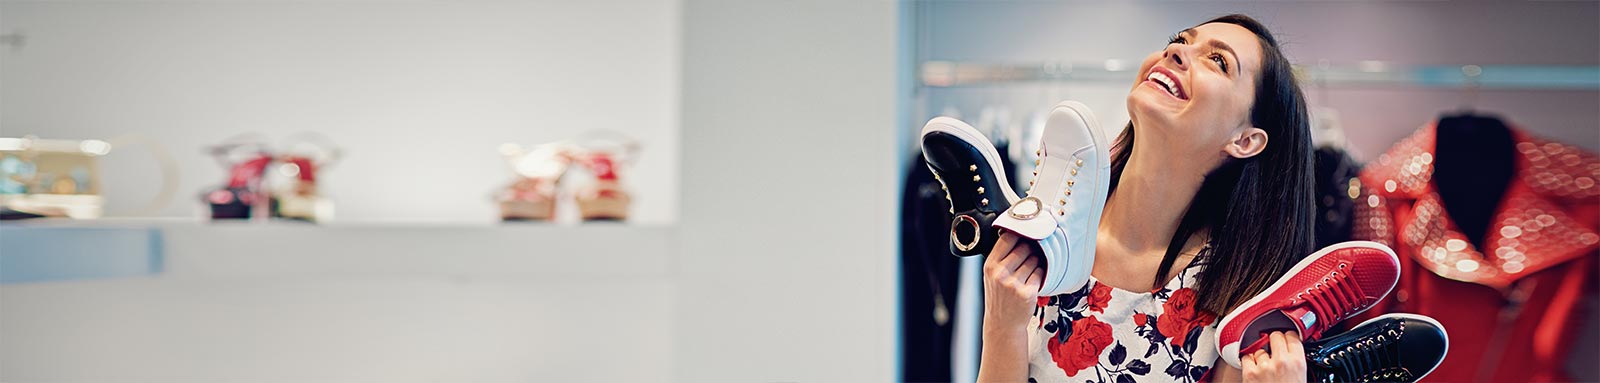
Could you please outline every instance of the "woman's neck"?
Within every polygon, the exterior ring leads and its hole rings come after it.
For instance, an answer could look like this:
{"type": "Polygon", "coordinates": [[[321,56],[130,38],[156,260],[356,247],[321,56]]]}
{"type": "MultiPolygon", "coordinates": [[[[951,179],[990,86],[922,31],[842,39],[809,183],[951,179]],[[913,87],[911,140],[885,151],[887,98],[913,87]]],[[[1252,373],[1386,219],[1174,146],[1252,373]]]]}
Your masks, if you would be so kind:
{"type": "Polygon", "coordinates": [[[1194,169],[1195,159],[1178,156],[1163,156],[1148,149],[1140,150],[1136,148],[1121,175],[1116,191],[1108,199],[1101,222],[1102,233],[1115,233],[1115,235],[1100,235],[1101,240],[1109,240],[1115,249],[1130,255],[1163,254],[1169,246],[1182,218],[1204,180],[1204,174],[1194,169]]]}

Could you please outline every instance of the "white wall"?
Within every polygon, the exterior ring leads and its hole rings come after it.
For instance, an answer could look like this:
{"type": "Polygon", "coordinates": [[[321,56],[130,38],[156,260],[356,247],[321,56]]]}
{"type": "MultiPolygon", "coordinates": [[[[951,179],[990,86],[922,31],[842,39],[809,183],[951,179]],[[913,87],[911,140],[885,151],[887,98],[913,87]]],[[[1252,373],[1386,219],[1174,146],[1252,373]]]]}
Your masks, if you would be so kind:
{"type": "Polygon", "coordinates": [[[116,151],[105,160],[107,215],[194,216],[200,191],[225,182],[226,172],[202,153],[201,147],[243,132],[261,132],[276,140],[301,131],[321,131],[346,148],[346,160],[321,174],[326,192],[337,201],[337,218],[346,221],[492,221],[498,216],[489,195],[512,177],[495,149],[503,142],[536,143],[566,138],[588,129],[610,129],[633,134],[645,142],[643,156],[632,173],[636,223],[670,223],[677,219],[678,142],[679,4],[672,0],[532,1],[135,1],[0,1],[0,33],[25,33],[24,47],[0,50],[0,137],[34,134],[47,138],[115,138],[134,133],[162,142],[180,162],[181,183],[175,203],[153,214],[136,211],[159,190],[158,169],[152,157],[140,147],[116,151]]]}
{"type": "Polygon", "coordinates": [[[852,382],[893,380],[896,278],[895,217],[898,204],[896,98],[897,6],[895,2],[839,0],[799,1],[688,0],[684,7],[684,190],[676,353],[678,380],[686,382],[852,382]]]}

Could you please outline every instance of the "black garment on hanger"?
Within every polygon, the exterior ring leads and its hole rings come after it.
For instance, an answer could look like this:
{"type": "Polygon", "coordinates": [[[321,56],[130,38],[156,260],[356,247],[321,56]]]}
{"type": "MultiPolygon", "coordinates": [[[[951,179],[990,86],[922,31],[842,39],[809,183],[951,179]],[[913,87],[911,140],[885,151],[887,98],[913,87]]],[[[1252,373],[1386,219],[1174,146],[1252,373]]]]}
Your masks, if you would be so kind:
{"type": "Polygon", "coordinates": [[[901,380],[909,382],[951,382],[951,351],[954,313],[960,264],[960,258],[950,254],[948,246],[950,207],[940,186],[919,152],[907,172],[901,201],[900,320],[901,380]],[[942,322],[937,316],[940,309],[944,310],[942,322]]]}
{"type": "MultiPolygon", "coordinates": [[[[1352,181],[1358,177],[1361,167],[1342,149],[1330,147],[1320,147],[1314,153],[1315,191],[1318,211],[1315,227],[1315,238],[1316,248],[1321,248],[1351,239],[1352,217],[1355,201],[1350,193],[1352,181]]],[[[1358,180],[1356,185],[1359,190],[1358,180]]]]}
{"type": "MultiPolygon", "coordinates": [[[[901,202],[900,307],[900,380],[906,382],[952,382],[952,353],[954,341],[954,321],[959,310],[982,310],[978,307],[956,307],[962,259],[950,253],[948,242],[950,223],[953,218],[943,190],[919,152],[910,163],[904,185],[901,202]],[[937,312],[941,304],[944,310],[942,322],[937,312]]],[[[1001,156],[1002,167],[1013,170],[1016,165],[1008,156],[1001,156]]],[[[1003,143],[997,146],[998,153],[1007,153],[1007,146],[1003,143]]],[[[981,267],[970,271],[981,278],[981,267]]],[[[980,344],[979,339],[970,344],[980,344]]]]}
{"type": "Polygon", "coordinates": [[[1482,247],[1493,217],[1514,176],[1515,145],[1511,131],[1503,121],[1493,116],[1468,114],[1441,117],[1437,124],[1433,179],[1446,213],[1475,246],[1482,247]]]}

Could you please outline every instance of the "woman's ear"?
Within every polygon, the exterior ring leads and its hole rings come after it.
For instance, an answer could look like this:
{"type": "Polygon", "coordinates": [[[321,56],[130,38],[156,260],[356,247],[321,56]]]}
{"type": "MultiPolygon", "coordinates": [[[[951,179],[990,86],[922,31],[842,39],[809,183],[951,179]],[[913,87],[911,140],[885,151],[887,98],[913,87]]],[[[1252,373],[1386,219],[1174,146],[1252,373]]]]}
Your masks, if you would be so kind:
{"type": "Polygon", "coordinates": [[[1262,152],[1266,147],[1268,140],[1268,136],[1264,130],[1253,127],[1244,127],[1223,150],[1229,155],[1235,158],[1242,159],[1252,157],[1262,152]]]}

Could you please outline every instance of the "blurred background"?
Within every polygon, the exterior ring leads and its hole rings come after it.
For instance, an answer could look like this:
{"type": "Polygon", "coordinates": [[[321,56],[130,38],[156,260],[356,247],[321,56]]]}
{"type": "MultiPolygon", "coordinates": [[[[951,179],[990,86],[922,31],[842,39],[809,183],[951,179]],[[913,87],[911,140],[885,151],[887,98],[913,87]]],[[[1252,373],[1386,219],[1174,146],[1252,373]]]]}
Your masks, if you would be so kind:
{"type": "MultiPolygon", "coordinates": [[[[112,1],[0,0],[0,190],[6,221],[0,225],[0,381],[687,381],[970,381],[975,372],[977,281],[972,262],[921,250],[929,242],[907,224],[919,166],[915,132],[933,115],[958,115],[1005,144],[1028,141],[1038,115],[1061,99],[1083,100],[1115,134],[1127,120],[1124,101],[1139,61],[1178,30],[1236,11],[1260,18],[1279,35],[1319,116],[1333,116],[1350,158],[1365,163],[1440,114],[1469,109],[1492,113],[1528,132],[1594,152],[1600,142],[1600,2],[1466,0],[1261,2],[612,0],[590,1],[112,1]]],[[[1582,336],[1599,339],[1590,318],[1582,336]]],[[[1574,376],[1600,381],[1579,365],[1574,376]]],[[[1582,309],[1595,312],[1591,290],[1582,309]]]]}

